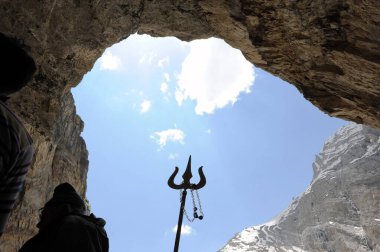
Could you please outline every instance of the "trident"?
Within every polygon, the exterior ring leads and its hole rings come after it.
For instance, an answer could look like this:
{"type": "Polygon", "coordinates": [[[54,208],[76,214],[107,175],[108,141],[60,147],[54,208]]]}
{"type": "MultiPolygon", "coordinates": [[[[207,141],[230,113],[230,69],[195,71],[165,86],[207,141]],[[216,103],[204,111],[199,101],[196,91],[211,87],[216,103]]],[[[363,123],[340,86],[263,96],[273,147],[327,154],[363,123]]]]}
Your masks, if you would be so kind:
{"type": "MultiPolygon", "coordinates": [[[[178,252],[182,224],[186,198],[187,193],[186,189],[195,190],[199,189],[203,187],[204,187],[206,183],[206,179],[202,170],[203,166],[201,166],[198,170],[198,171],[200,178],[200,182],[197,184],[191,184],[190,181],[191,177],[192,179],[191,166],[191,155],[190,155],[187,166],[186,170],[183,175],[182,178],[183,178],[183,182],[182,183],[178,185],[174,183],[174,179],[178,173],[179,169],[178,167],[175,167],[175,170],[168,180],[168,184],[171,188],[179,190],[183,190],[181,197],[181,203],[178,222],[177,229],[175,244],[174,248],[174,252],[178,252]]],[[[195,212],[194,217],[202,220],[203,216],[198,216],[195,212]]]]}

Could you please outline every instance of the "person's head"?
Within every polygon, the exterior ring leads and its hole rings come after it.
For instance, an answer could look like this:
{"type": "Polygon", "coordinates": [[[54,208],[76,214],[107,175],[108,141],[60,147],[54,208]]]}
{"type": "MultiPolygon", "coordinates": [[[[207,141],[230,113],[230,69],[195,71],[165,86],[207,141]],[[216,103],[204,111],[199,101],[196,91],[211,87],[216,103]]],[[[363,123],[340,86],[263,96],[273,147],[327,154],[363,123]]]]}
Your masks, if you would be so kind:
{"type": "Polygon", "coordinates": [[[74,212],[79,213],[84,213],[86,209],[86,206],[83,200],[78,194],[74,188],[68,183],[64,183],[59,185],[55,188],[53,196],[45,205],[42,209],[40,217],[40,221],[36,226],[41,230],[70,213],[74,212]]]}
{"type": "Polygon", "coordinates": [[[18,42],[14,39],[9,38],[4,35],[0,33],[0,96],[6,96],[15,92],[19,90],[27,84],[31,79],[36,70],[36,66],[34,61],[20,46],[18,42]]]}

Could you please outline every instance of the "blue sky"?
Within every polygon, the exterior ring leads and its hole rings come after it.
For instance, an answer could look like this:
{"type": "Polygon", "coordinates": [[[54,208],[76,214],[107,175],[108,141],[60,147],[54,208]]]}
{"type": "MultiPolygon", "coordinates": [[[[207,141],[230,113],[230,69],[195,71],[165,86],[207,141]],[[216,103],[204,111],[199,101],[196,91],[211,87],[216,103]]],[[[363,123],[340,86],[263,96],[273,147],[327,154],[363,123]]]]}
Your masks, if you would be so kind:
{"type": "MultiPolygon", "coordinates": [[[[94,213],[107,221],[106,229],[109,235],[111,252],[135,251],[145,252],[173,250],[179,207],[179,192],[167,187],[167,181],[177,165],[181,176],[186,167],[188,156],[192,155],[193,181],[198,182],[197,168],[203,165],[208,184],[199,191],[205,218],[201,221],[189,222],[185,220],[180,246],[181,252],[212,252],[222,248],[234,234],[246,227],[261,224],[273,218],[289,205],[292,199],[304,191],[312,178],[312,162],[326,139],[347,122],[325,115],[303,98],[293,86],[253,66],[243,58],[241,52],[228,46],[224,41],[217,39],[200,40],[187,43],[174,38],[153,38],[146,35],[134,35],[108,49],[73,91],[78,113],[85,123],[83,135],[89,151],[88,197],[94,213]]],[[[191,197],[186,201],[187,209],[191,213],[191,197]]]]}

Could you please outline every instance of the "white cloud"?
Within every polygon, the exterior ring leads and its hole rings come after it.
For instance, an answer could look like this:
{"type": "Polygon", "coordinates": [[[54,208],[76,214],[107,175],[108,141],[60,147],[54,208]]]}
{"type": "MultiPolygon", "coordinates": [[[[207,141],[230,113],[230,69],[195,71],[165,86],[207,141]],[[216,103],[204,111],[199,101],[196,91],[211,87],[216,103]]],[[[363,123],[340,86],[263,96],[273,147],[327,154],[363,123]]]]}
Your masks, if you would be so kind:
{"type": "Polygon", "coordinates": [[[148,100],[144,100],[140,105],[140,113],[145,113],[149,111],[151,107],[151,102],[148,100]]]}
{"type": "Polygon", "coordinates": [[[184,100],[189,99],[196,101],[196,114],[212,113],[218,108],[222,108],[229,104],[233,104],[237,101],[238,97],[241,92],[249,93],[255,77],[252,64],[247,61],[239,50],[232,48],[221,39],[212,38],[205,40],[198,40],[190,42],[190,52],[183,62],[181,72],[178,77],[178,87],[175,95],[178,105],[181,106],[184,100]]]}
{"type": "Polygon", "coordinates": [[[139,60],[139,64],[145,64],[152,65],[153,61],[157,56],[157,54],[153,52],[151,52],[146,54],[145,54],[141,56],[139,60]]]}
{"type": "Polygon", "coordinates": [[[162,68],[169,63],[169,57],[167,56],[159,60],[158,61],[157,66],[161,68],[162,68]]]}
{"type": "Polygon", "coordinates": [[[170,80],[170,76],[169,73],[164,73],[164,78],[166,82],[170,82],[171,78],[170,80]]]}
{"type": "Polygon", "coordinates": [[[177,153],[171,153],[170,155],[169,153],[168,159],[173,160],[178,158],[179,156],[179,154],[177,153]]]}
{"type": "Polygon", "coordinates": [[[175,93],[175,97],[178,105],[181,106],[182,106],[182,104],[185,99],[183,92],[182,92],[177,89],[175,93]]]}
{"type": "MultiPolygon", "coordinates": [[[[191,226],[187,225],[182,225],[181,231],[181,235],[190,235],[194,233],[194,230],[191,226]]],[[[172,228],[172,232],[175,233],[177,232],[177,229],[178,225],[177,225],[172,228]]]]}
{"type": "Polygon", "coordinates": [[[111,52],[107,50],[102,56],[100,59],[100,69],[103,70],[115,70],[119,69],[121,65],[121,61],[119,57],[112,55],[112,53],[111,52]]]}
{"type": "Polygon", "coordinates": [[[208,134],[211,134],[211,129],[209,129],[205,132],[208,134]]]}
{"type": "Polygon", "coordinates": [[[163,82],[160,87],[160,91],[163,93],[167,93],[168,91],[168,84],[165,82],[163,82]]]}
{"type": "Polygon", "coordinates": [[[185,135],[183,131],[178,129],[169,129],[162,131],[158,132],[154,132],[150,137],[150,138],[155,139],[158,145],[162,148],[170,141],[173,142],[177,142],[183,144],[184,144],[184,141],[185,135]]]}

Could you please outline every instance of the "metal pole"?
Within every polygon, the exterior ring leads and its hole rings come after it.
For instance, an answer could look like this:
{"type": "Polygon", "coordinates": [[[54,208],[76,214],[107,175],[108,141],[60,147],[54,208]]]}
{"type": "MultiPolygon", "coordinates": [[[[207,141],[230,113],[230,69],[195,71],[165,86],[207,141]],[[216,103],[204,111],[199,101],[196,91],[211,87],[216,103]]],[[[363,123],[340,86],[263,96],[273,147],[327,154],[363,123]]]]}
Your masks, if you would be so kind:
{"type": "Polygon", "coordinates": [[[187,191],[186,192],[187,189],[196,190],[204,187],[206,183],[206,179],[204,175],[201,166],[198,170],[200,178],[200,180],[198,184],[191,184],[190,181],[192,177],[191,168],[191,157],[190,155],[188,162],[186,170],[182,176],[183,180],[184,181],[180,184],[176,184],[175,185],[174,180],[180,168],[176,167],[175,166],[175,170],[168,180],[168,184],[170,188],[176,189],[179,190],[183,190],[181,197],[181,203],[178,222],[177,227],[176,239],[175,241],[174,252],[178,252],[182,225],[183,217],[185,206],[187,191]]]}
{"type": "Polygon", "coordinates": [[[180,209],[178,222],[177,227],[176,239],[175,241],[174,252],[178,252],[180,239],[181,233],[182,224],[183,218],[184,209],[185,205],[187,192],[186,189],[185,189],[182,194],[181,200],[181,204],[180,209]]]}

